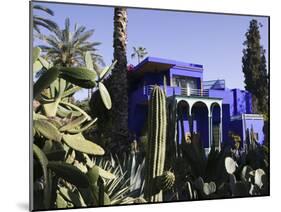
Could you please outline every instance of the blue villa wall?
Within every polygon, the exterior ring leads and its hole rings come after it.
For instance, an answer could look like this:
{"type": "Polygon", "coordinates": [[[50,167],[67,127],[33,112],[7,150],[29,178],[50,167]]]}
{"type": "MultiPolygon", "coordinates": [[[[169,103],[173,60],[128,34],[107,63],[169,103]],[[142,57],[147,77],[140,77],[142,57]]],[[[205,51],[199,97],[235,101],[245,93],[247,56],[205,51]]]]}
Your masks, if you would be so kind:
{"type": "MultiPolygon", "coordinates": [[[[166,77],[166,96],[181,95],[181,87],[176,87],[173,83],[173,76],[184,76],[196,79],[197,85],[196,89],[203,89],[203,66],[201,65],[192,64],[152,57],[148,57],[135,67],[131,74],[132,75],[138,73],[133,84],[129,88],[129,130],[139,137],[146,122],[148,111],[147,104],[150,97],[149,86],[156,85],[163,86],[164,78],[164,74],[166,77]]],[[[218,87],[207,91],[210,98],[218,98],[222,99],[222,142],[229,143],[229,131],[232,131],[240,135],[244,142],[246,138],[245,133],[245,125],[251,128],[252,127],[257,134],[258,132],[258,142],[262,143],[264,139],[263,128],[264,121],[260,119],[256,120],[252,119],[248,119],[244,121],[238,120],[231,121],[231,117],[246,114],[252,114],[252,109],[251,104],[252,98],[250,93],[246,91],[238,89],[231,89],[218,87]]],[[[201,132],[201,137],[205,147],[209,145],[206,141],[208,141],[208,119],[203,115],[204,111],[198,110],[193,121],[194,132],[201,132]]],[[[220,116],[215,113],[219,113],[218,111],[214,111],[213,116],[213,124],[217,124],[220,120],[220,116]]],[[[184,127],[185,133],[189,133],[189,124],[186,117],[184,117],[184,127]]],[[[180,122],[178,128],[178,133],[180,137],[182,136],[180,122]]]]}
{"type": "Polygon", "coordinates": [[[234,110],[232,114],[233,116],[235,115],[246,114],[250,114],[252,113],[252,109],[251,104],[252,98],[250,93],[246,91],[238,89],[232,89],[234,102],[234,110]]]}

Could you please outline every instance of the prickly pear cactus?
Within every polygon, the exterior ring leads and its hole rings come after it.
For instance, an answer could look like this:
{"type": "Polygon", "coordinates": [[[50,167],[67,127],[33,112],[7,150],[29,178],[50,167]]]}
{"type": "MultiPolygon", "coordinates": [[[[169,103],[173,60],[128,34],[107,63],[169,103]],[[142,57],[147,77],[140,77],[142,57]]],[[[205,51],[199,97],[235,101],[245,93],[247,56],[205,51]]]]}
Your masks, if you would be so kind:
{"type": "Polygon", "coordinates": [[[159,178],[158,178],[156,183],[158,188],[163,190],[164,191],[170,190],[173,186],[175,182],[175,177],[174,173],[173,173],[169,171],[166,171],[162,174],[164,175],[159,176],[159,178]]]}
{"type": "Polygon", "coordinates": [[[163,91],[159,86],[155,86],[152,91],[150,100],[149,104],[148,125],[149,132],[148,133],[148,140],[146,162],[146,167],[145,186],[144,195],[145,199],[149,202],[163,202],[163,197],[162,190],[158,191],[156,184],[157,177],[163,175],[164,164],[165,160],[166,142],[166,129],[167,125],[166,108],[166,98],[163,91]]]}

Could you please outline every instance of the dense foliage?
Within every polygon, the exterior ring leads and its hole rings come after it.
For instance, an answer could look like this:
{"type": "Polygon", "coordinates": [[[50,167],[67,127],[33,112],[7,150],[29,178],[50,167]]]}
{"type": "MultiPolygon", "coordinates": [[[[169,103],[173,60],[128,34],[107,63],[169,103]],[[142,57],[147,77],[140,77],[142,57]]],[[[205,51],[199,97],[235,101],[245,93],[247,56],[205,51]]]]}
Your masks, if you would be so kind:
{"type": "Polygon", "coordinates": [[[268,80],[268,74],[266,64],[265,51],[260,44],[260,35],[259,28],[257,20],[253,20],[250,22],[250,26],[246,34],[246,40],[244,43],[245,48],[243,50],[243,56],[242,60],[243,66],[243,71],[245,78],[245,89],[251,92],[253,96],[253,111],[263,113],[268,115],[268,91],[269,87],[268,80]]]}

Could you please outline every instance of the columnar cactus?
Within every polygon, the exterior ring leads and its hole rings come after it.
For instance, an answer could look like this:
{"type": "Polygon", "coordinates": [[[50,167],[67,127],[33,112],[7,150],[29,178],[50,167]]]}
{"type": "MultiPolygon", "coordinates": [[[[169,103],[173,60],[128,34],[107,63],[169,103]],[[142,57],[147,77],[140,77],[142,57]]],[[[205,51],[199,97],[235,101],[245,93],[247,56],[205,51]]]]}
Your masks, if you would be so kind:
{"type": "Polygon", "coordinates": [[[144,192],[145,198],[148,202],[163,202],[163,197],[162,190],[158,189],[156,184],[157,178],[159,178],[163,173],[165,159],[166,143],[166,129],[167,125],[166,108],[166,100],[165,95],[163,91],[159,86],[155,86],[152,91],[149,103],[148,122],[148,140],[146,162],[145,190],[144,192]]]}

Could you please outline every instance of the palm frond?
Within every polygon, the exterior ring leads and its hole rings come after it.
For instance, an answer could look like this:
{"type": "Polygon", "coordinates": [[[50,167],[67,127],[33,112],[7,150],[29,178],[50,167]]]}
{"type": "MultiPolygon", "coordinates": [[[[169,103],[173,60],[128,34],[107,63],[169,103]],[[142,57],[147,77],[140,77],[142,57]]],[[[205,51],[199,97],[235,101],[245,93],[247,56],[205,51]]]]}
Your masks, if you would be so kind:
{"type": "Polygon", "coordinates": [[[54,12],[50,9],[41,5],[33,5],[33,9],[35,9],[43,11],[47,13],[52,16],[54,16],[54,12]]]}
{"type": "Polygon", "coordinates": [[[57,24],[55,22],[45,18],[40,17],[40,16],[35,15],[33,16],[34,20],[40,21],[46,23],[48,25],[49,25],[50,28],[54,28],[51,30],[59,28],[57,24]]]}

